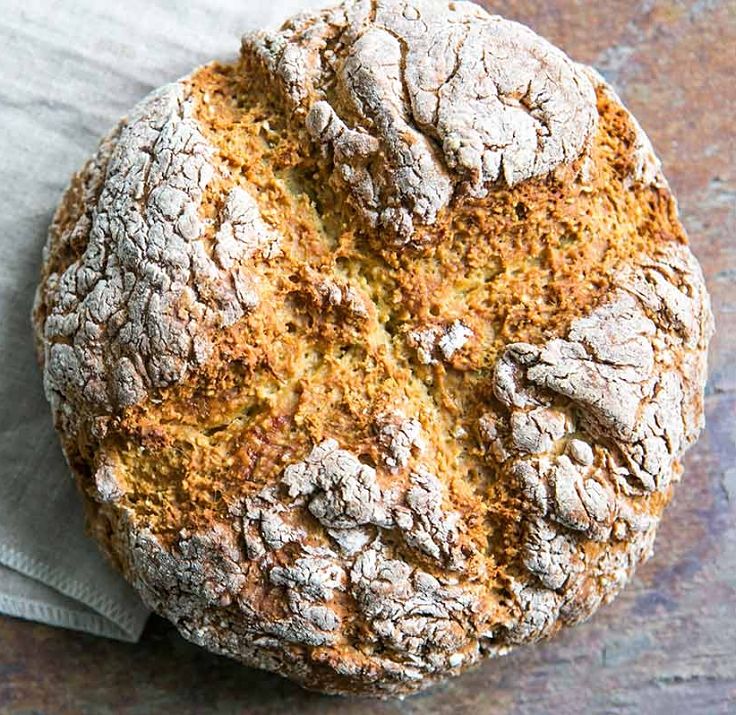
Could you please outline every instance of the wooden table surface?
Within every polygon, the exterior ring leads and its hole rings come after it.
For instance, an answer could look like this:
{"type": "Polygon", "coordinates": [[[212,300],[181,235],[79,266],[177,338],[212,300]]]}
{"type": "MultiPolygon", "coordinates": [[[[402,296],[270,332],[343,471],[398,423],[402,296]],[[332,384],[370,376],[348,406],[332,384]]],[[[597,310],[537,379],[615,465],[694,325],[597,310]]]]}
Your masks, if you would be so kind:
{"type": "MultiPolygon", "coordinates": [[[[266,713],[435,714],[637,713],[688,714],[736,713],[736,272],[736,185],[734,128],[736,124],[736,2],[729,0],[547,0],[511,0],[485,4],[496,12],[528,24],[578,60],[592,64],[611,80],[651,137],[679,200],[682,217],[710,288],[718,332],[712,344],[707,401],[707,431],[687,456],[684,480],[660,530],[655,555],[640,571],[626,592],[587,623],[566,631],[551,641],[519,650],[415,698],[383,703],[327,697],[306,693],[288,682],[207,653],[183,640],[167,622],[152,618],[139,644],[124,644],[8,618],[0,618],[0,714],[22,714],[266,713]]],[[[34,57],[59,38],[45,31],[32,32],[34,22],[54,26],[74,12],[73,2],[0,0],[0,41],[23,34],[23,51],[34,57]],[[45,5],[50,16],[30,18],[26,34],[23,19],[45,5]]],[[[173,78],[153,69],[135,86],[100,95],[97,113],[84,122],[78,159],[94,147],[94,139],[150,85],[173,78]]],[[[214,0],[196,4],[202,12],[222,13],[216,18],[201,14],[203,24],[227,20],[228,32],[221,56],[236,51],[237,3],[214,0]]],[[[198,45],[196,28],[190,36],[172,43],[173,67],[185,70],[213,48],[212,35],[198,45]]],[[[161,26],[184,4],[161,0],[147,5],[161,26]]],[[[125,75],[127,57],[139,40],[134,33],[121,45],[115,73],[125,75]]],[[[59,192],[70,167],[62,166],[51,178],[59,192]]],[[[33,220],[34,242],[41,245],[44,221],[33,220]]],[[[85,59],[83,42],[64,51],[85,59]]],[[[90,18],[79,12],[73,21],[83,26],[90,18]]],[[[78,78],[59,73],[59,81],[74,83],[78,78]]],[[[94,66],[83,81],[94,81],[94,66]]]]}

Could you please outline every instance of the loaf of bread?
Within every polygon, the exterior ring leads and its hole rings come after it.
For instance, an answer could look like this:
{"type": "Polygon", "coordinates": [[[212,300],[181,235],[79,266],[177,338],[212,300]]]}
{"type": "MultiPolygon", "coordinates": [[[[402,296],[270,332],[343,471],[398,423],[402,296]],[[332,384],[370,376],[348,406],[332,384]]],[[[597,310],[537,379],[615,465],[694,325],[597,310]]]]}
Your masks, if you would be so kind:
{"type": "Polygon", "coordinates": [[[101,143],[97,152],[71,182],[50,229],[33,317],[46,390],[66,455],[85,498],[90,532],[147,603],[197,644],[328,693],[403,695],[585,618],[616,594],[651,551],[657,525],[681,474],[680,458],[702,428],[707,345],[713,329],[708,297],[658,161],[644,132],[604,80],[526,28],[467,3],[430,0],[350,0],[336,7],[295,17],[277,31],[247,34],[237,63],[208,65],[146,97],[101,143]]]}

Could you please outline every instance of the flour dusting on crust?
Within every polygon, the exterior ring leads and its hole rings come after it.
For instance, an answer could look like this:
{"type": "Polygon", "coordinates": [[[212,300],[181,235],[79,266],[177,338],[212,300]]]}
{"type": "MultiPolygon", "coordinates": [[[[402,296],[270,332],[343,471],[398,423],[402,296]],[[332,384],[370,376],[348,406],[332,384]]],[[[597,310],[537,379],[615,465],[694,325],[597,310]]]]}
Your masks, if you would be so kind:
{"type": "Polygon", "coordinates": [[[328,10],[300,15],[276,32],[245,35],[242,49],[260,59],[303,118],[310,135],[334,158],[336,182],[350,193],[369,224],[391,230],[401,243],[412,239],[416,224],[432,224],[456,194],[484,196],[496,181],[511,186],[529,178],[546,174],[559,165],[578,158],[596,125],[595,92],[585,73],[558,50],[524,26],[487,13],[472,3],[434,0],[361,0],[328,10]]]}

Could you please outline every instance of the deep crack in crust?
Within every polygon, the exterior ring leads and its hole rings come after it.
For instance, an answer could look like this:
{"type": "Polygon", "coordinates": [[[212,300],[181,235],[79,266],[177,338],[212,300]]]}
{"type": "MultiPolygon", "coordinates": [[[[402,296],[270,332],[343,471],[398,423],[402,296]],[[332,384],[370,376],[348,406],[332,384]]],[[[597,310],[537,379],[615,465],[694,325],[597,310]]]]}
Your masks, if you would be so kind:
{"type": "Polygon", "coordinates": [[[45,384],[68,459],[86,495],[91,530],[146,601],[197,643],[324,691],[403,694],[586,617],[614,595],[651,551],[656,526],[680,473],[679,458],[701,430],[706,351],[713,324],[700,269],[688,249],[670,193],[646,136],[603,80],[526,30],[467,3],[357,2],[295,19],[278,32],[246,36],[239,64],[206,67],[148,97],[114,130],[69,188],[51,228],[34,316],[45,384]]]}

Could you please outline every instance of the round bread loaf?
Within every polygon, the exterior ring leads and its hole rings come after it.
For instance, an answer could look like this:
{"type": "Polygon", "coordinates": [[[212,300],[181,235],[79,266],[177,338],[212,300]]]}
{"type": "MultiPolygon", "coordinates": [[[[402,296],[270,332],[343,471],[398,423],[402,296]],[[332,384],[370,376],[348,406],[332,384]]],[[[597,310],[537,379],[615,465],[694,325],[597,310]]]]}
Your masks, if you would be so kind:
{"type": "Polygon", "coordinates": [[[333,8],[297,16],[277,31],[247,34],[237,63],[208,65],[146,97],[102,142],[96,154],[73,179],[51,226],[34,316],[45,386],[65,452],[85,496],[91,532],[145,601],[197,644],[328,693],[405,694],[585,618],[615,595],[651,551],[657,524],[681,474],[680,457],[703,427],[702,399],[712,318],[700,268],[689,250],[676,207],[646,135],[603,79],[525,28],[467,3],[424,0],[354,0],[333,8]]]}

